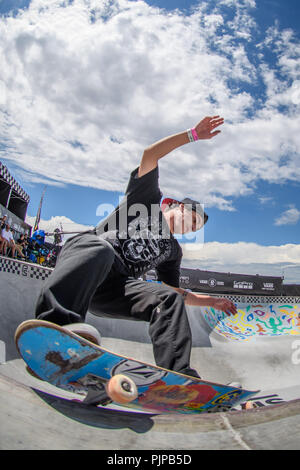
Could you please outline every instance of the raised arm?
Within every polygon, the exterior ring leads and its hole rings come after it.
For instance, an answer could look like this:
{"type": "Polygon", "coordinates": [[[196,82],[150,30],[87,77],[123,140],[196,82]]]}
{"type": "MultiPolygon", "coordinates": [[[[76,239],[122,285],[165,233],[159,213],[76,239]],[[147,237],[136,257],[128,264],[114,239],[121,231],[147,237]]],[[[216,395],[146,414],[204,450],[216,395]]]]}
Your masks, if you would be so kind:
{"type": "MultiPolygon", "coordinates": [[[[140,177],[146,174],[158,166],[158,160],[177,148],[191,142],[191,132],[183,131],[183,132],[169,136],[153,144],[144,150],[143,156],[139,168],[138,176],[140,177]]],[[[214,129],[224,123],[224,119],[217,116],[212,117],[206,117],[197,124],[193,130],[194,140],[211,139],[222,131],[214,129]]]]}

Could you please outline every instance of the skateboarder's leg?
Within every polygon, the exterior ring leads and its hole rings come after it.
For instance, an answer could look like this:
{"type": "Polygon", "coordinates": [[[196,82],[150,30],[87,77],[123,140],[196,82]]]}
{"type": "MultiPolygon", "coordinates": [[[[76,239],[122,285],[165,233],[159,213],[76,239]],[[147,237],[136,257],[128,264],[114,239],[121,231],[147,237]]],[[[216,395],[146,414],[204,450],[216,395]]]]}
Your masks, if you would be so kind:
{"type": "Polygon", "coordinates": [[[61,325],[66,325],[72,323],[83,322],[88,308],[89,302],[96,289],[106,278],[111,268],[115,256],[112,248],[106,241],[102,240],[92,232],[83,233],[67,241],[58,259],[56,267],[45,283],[38,300],[36,310],[36,317],[40,319],[45,320],[61,325]]]}
{"type": "Polygon", "coordinates": [[[97,315],[107,315],[113,318],[123,318],[135,320],[141,320],[149,322],[149,332],[153,345],[154,357],[157,365],[162,367],[189,375],[198,376],[197,372],[190,368],[191,338],[191,332],[184,303],[182,296],[173,289],[164,285],[131,279],[122,279],[111,282],[109,287],[105,282],[105,293],[102,285],[91,302],[89,310],[97,315]]]}
{"type": "Polygon", "coordinates": [[[162,367],[189,375],[195,376],[199,376],[197,372],[190,368],[190,360],[192,341],[192,337],[189,323],[184,303],[182,296],[172,289],[168,289],[170,291],[162,296],[162,301],[153,311],[150,321],[149,332],[153,345],[154,354],[157,364],[162,367]]]}

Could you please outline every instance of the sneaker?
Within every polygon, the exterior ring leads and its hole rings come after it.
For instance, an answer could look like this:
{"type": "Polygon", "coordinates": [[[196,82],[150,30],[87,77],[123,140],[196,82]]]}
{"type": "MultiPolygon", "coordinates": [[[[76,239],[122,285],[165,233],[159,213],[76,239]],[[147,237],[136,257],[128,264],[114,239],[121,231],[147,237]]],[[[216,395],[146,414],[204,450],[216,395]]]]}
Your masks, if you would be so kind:
{"type": "Polygon", "coordinates": [[[63,328],[82,337],[95,344],[100,346],[101,344],[101,336],[99,332],[96,328],[91,325],[84,323],[72,323],[74,324],[65,325],[63,328]]]}

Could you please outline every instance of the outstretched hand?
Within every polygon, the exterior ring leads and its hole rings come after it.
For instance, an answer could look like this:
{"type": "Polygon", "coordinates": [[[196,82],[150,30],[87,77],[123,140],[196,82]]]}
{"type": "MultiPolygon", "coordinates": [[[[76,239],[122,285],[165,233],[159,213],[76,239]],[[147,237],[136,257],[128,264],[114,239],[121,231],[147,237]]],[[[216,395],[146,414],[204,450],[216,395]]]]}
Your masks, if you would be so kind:
{"type": "Polygon", "coordinates": [[[224,312],[229,316],[231,315],[235,315],[237,313],[237,309],[233,302],[230,301],[230,300],[223,298],[216,298],[215,297],[213,306],[216,310],[220,310],[224,312]]]}
{"type": "Polygon", "coordinates": [[[199,139],[210,139],[218,134],[222,131],[218,130],[213,130],[224,123],[224,119],[219,116],[214,116],[212,117],[206,117],[199,122],[195,127],[195,129],[197,133],[199,139]]]}

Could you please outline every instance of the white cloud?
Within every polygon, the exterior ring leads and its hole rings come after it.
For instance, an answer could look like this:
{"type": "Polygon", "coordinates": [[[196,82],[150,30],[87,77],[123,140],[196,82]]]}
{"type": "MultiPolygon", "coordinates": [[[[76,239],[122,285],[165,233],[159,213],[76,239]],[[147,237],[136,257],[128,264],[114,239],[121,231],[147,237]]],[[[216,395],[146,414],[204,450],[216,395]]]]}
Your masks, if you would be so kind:
{"type": "Polygon", "coordinates": [[[225,116],[224,132],[214,140],[183,147],[161,162],[161,185],[164,192],[176,197],[193,196],[207,204],[225,210],[234,210],[232,198],[250,194],[258,178],[277,183],[300,178],[300,133],[299,64],[300,46],[290,31],[279,31],[277,26],[269,30],[259,46],[259,57],[249,54],[253,31],[258,30],[251,12],[256,3],[252,0],[224,0],[219,4],[232,9],[233,17],[228,23],[218,5],[210,12],[206,1],[201,2],[187,17],[178,11],[168,12],[152,7],[142,1],[114,0],[110,1],[82,0],[63,5],[60,0],[32,0],[29,7],[16,17],[2,19],[0,27],[0,99],[1,141],[5,143],[3,156],[21,166],[31,181],[32,171],[36,172],[35,180],[50,179],[56,184],[71,183],[111,190],[123,190],[130,172],[139,162],[144,147],[164,136],[192,126],[205,115],[218,114],[225,116]],[[242,91],[242,85],[256,85],[261,79],[264,83],[266,96],[257,100],[249,91],[242,91]],[[264,53],[270,47],[277,56],[277,64],[269,64],[264,53]]]}
{"type": "Polygon", "coordinates": [[[245,274],[273,276],[283,277],[285,283],[299,283],[300,269],[300,245],[294,244],[288,244],[276,246],[264,246],[254,243],[248,243],[244,242],[232,243],[209,242],[198,246],[195,244],[182,244],[183,256],[182,267],[196,268],[209,271],[226,272],[245,274]]]}
{"type": "MultiPolygon", "coordinates": [[[[234,264],[247,265],[258,263],[269,265],[281,263],[300,264],[300,244],[288,244],[276,246],[265,246],[254,243],[241,242],[233,243],[210,242],[200,243],[182,243],[183,255],[183,265],[187,262],[192,260],[197,262],[199,266],[203,265],[208,266],[212,269],[216,266],[222,267],[234,264]]],[[[57,228],[62,228],[64,232],[81,232],[92,229],[93,227],[78,223],[64,216],[57,216],[47,220],[41,219],[39,228],[48,232],[52,232],[57,228]]],[[[26,216],[26,222],[32,226],[34,225],[35,217],[26,216]]],[[[70,237],[66,235],[65,240],[70,237]]]]}
{"type": "MultiPolygon", "coordinates": [[[[190,243],[182,243],[183,255],[182,266],[195,268],[212,271],[240,273],[245,274],[256,274],[274,276],[283,276],[286,283],[299,283],[300,269],[300,245],[293,244],[289,244],[278,246],[264,246],[254,243],[247,243],[243,242],[233,243],[209,242],[204,244],[190,243]]],[[[47,220],[41,219],[39,228],[49,233],[53,232],[57,228],[62,228],[64,232],[82,232],[90,229],[93,227],[83,225],[63,216],[57,216],[47,220]]],[[[27,216],[26,222],[33,226],[36,218],[27,216]]],[[[64,242],[74,234],[66,234],[62,237],[64,242]]],[[[46,237],[46,241],[53,242],[53,237],[46,237]]]]}
{"type": "Polygon", "coordinates": [[[188,244],[182,245],[184,259],[201,260],[207,262],[218,263],[220,266],[234,263],[239,264],[264,263],[264,264],[283,263],[300,263],[300,245],[293,244],[289,244],[278,246],[264,246],[253,243],[240,242],[231,244],[227,243],[213,242],[209,242],[199,246],[195,244],[188,244]]]}
{"type": "Polygon", "coordinates": [[[272,197],[266,196],[264,197],[259,197],[259,200],[260,204],[265,205],[274,205],[275,203],[274,199],[272,197]]]}
{"type": "MultiPolygon", "coordinates": [[[[79,223],[73,221],[67,217],[63,216],[55,216],[47,220],[41,219],[39,225],[39,229],[43,230],[48,233],[52,233],[58,228],[64,232],[75,232],[73,233],[63,235],[63,241],[65,241],[76,233],[82,232],[94,228],[91,226],[86,226],[79,223]]],[[[27,216],[26,218],[26,222],[33,227],[35,222],[35,217],[27,216]]],[[[53,237],[46,237],[46,241],[53,242],[53,237]]]]}
{"type": "Polygon", "coordinates": [[[300,211],[294,207],[291,207],[291,208],[283,212],[279,217],[275,219],[274,225],[278,226],[283,225],[293,225],[297,224],[300,218],[300,211]]]}

